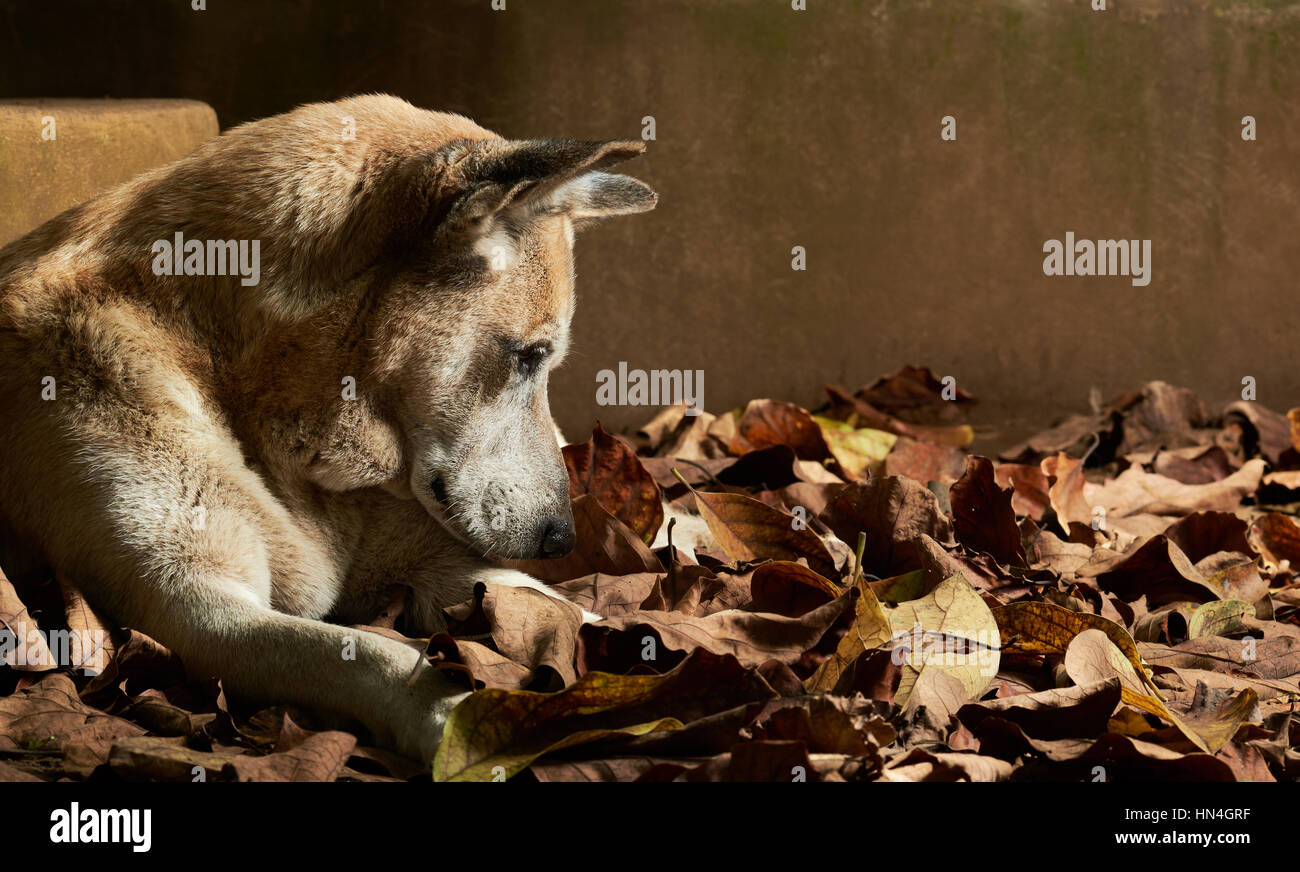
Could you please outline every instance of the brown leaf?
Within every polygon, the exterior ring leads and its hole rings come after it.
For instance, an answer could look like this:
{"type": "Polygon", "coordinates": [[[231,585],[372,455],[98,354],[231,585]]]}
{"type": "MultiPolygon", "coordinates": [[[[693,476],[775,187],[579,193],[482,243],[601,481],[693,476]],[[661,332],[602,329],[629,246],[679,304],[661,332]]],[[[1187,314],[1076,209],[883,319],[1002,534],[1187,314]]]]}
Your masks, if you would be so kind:
{"type": "Polygon", "coordinates": [[[1062,530],[1068,536],[1070,523],[1078,523],[1088,526],[1092,523],[1094,515],[1093,506],[1084,495],[1084,487],[1086,483],[1082,461],[1073,459],[1060,452],[1056,457],[1043,458],[1040,465],[1043,473],[1052,483],[1049,490],[1049,499],[1062,530]]]}
{"type": "Polygon", "coordinates": [[[213,782],[234,781],[235,775],[226,766],[240,755],[233,751],[206,752],[185,746],[179,739],[140,736],[124,738],[113,743],[108,758],[108,764],[116,776],[128,781],[146,781],[184,782],[207,781],[213,782]]]}
{"type": "Polygon", "coordinates": [[[237,781],[282,782],[330,782],[336,780],[346,764],[356,743],[356,737],[348,733],[336,731],[326,731],[313,734],[288,751],[272,753],[264,756],[241,755],[230,760],[227,765],[237,781]]]}
{"type": "Polygon", "coordinates": [[[996,465],[994,472],[996,482],[999,486],[1013,488],[1012,507],[1016,514],[1031,517],[1035,522],[1042,521],[1047,509],[1051,506],[1049,494],[1050,482],[1040,465],[1001,463],[996,465]]]}
{"type": "Polygon", "coordinates": [[[817,770],[809,756],[804,743],[796,741],[752,741],[738,743],[727,753],[719,755],[679,775],[675,780],[693,782],[769,782],[818,781],[817,770]]]}
{"type": "Polygon", "coordinates": [[[829,504],[819,517],[843,542],[856,543],[859,532],[865,532],[867,537],[863,560],[863,570],[884,578],[925,567],[919,538],[927,535],[942,544],[952,543],[952,526],[932,492],[909,478],[887,477],[862,483],[848,484],[834,492],[829,504]]]}
{"type": "Polygon", "coordinates": [[[1104,633],[1090,628],[1072,639],[1065,657],[1065,669],[1077,684],[1116,677],[1120,680],[1122,700],[1126,703],[1161,718],[1174,725],[1201,750],[1214,753],[1235,734],[1240,726],[1250,720],[1258,698],[1251,688],[1215,709],[1181,715],[1174,712],[1149,684],[1145,675],[1139,675],[1132,665],[1104,633]]]}
{"type": "Polygon", "coordinates": [[[1223,479],[1231,475],[1236,467],[1222,447],[1216,445],[1207,447],[1198,446],[1170,451],[1159,451],[1154,458],[1154,472],[1161,475],[1189,485],[1205,484],[1223,479]]]}
{"type": "Polygon", "coordinates": [[[900,435],[892,450],[885,458],[883,475],[888,476],[905,476],[926,485],[932,482],[950,485],[962,475],[965,463],[965,454],[957,447],[921,441],[900,435]]]}
{"type": "Polygon", "coordinates": [[[547,759],[535,761],[528,769],[540,782],[633,782],[657,766],[677,766],[683,770],[694,765],[694,761],[674,761],[669,758],[646,756],[620,756],[594,760],[547,759]]]}
{"type": "Polygon", "coordinates": [[[963,476],[950,490],[954,530],[958,541],[968,548],[990,554],[1000,563],[1007,565],[1025,565],[1025,556],[1012,505],[1012,491],[1000,488],[995,481],[992,461],[985,457],[972,456],[967,459],[966,471],[963,476]]]}
{"type": "Polygon", "coordinates": [[[1037,462],[1055,455],[1083,456],[1095,443],[1112,447],[1119,415],[1108,414],[1072,415],[1060,423],[999,454],[1000,459],[1016,462],[1037,462]]]}
{"type": "Polygon", "coordinates": [[[543,694],[521,691],[484,690],[475,692],[452,712],[433,764],[435,781],[489,781],[499,774],[508,778],[549,752],[593,742],[677,728],[684,723],[749,702],[776,698],[771,688],[751,671],[743,669],[733,657],[719,656],[699,648],[668,674],[623,676],[592,672],[559,693],[543,694]]]}
{"type": "Polygon", "coordinates": [[[1080,567],[1076,574],[1081,578],[1095,578],[1102,591],[1112,592],[1125,601],[1135,600],[1140,596],[1146,596],[1148,608],[1179,601],[1204,602],[1220,598],[1222,592],[1208,581],[1177,545],[1163,535],[1158,535],[1136,545],[1117,559],[1110,555],[1080,567]]]}
{"type": "Polygon", "coordinates": [[[1199,485],[1191,485],[1145,471],[1137,466],[1130,467],[1104,485],[1085,489],[1087,503],[1106,508],[1108,522],[1114,524],[1116,519],[1143,514],[1149,514],[1179,517],[1202,511],[1232,512],[1241,502],[1243,497],[1251,494],[1258,488],[1264,469],[1264,461],[1257,459],[1247,462],[1241,469],[1222,480],[1199,485]]]}
{"type": "Polygon", "coordinates": [[[1226,421],[1237,419],[1244,421],[1249,425],[1249,439],[1256,446],[1259,453],[1273,465],[1277,465],[1282,455],[1289,449],[1300,451],[1300,448],[1294,448],[1295,439],[1291,423],[1291,415],[1283,416],[1253,401],[1236,401],[1224,408],[1223,413],[1226,421]]]}
{"type": "Polygon", "coordinates": [[[711,532],[729,559],[736,562],[746,562],[765,559],[797,561],[800,557],[806,559],[813,570],[824,576],[835,575],[835,561],[821,540],[807,525],[794,516],[780,512],[752,498],[738,494],[692,491],[701,515],[707,522],[711,532]]]}
{"type": "Polygon", "coordinates": [[[728,584],[724,579],[705,567],[696,565],[678,565],[670,568],[670,572],[658,577],[639,608],[643,611],[676,611],[696,616],[710,613],[726,606],[714,606],[713,599],[721,597],[725,600],[724,592],[728,584]]]}
{"type": "Polygon", "coordinates": [[[993,757],[967,753],[933,752],[917,746],[900,759],[890,764],[883,772],[880,780],[887,782],[987,782],[1004,781],[1010,778],[1012,771],[1011,764],[993,757]]]}
{"type": "Polygon", "coordinates": [[[769,399],[750,400],[736,422],[736,431],[728,449],[734,454],[743,455],[752,451],[778,445],[790,446],[800,459],[820,461],[829,456],[829,450],[820,428],[807,411],[793,404],[769,399]]]}
{"type": "Polygon", "coordinates": [[[1222,551],[1235,551],[1247,556],[1251,551],[1247,536],[1248,528],[1247,523],[1230,512],[1196,512],[1181,519],[1166,529],[1163,534],[1181,549],[1191,562],[1198,562],[1212,554],[1222,551]]]}
{"type": "Polygon", "coordinates": [[[702,462],[725,457],[727,453],[727,441],[721,441],[709,432],[718,418],[705,411],[695,415],[685,415],[685,406],[678,405],[666,409],[641,431],[645,433],[655,456],[702,462]]]}
{"type": "Polygon", "coordinates": [[[842,592],[837,585],[803,565],[787,561],[774,561],[757,567],[751,577],[752,608],[757,611],[774,613],[790,617],[797,617],[838,597],[842,592]]]}
{"type": "Polygon", "coordinates": [[[574,663],[578,627],[582,625],[582,612],[578,606],[557,599],[532,588],[480,583],[475,587],[475,599],[443,610],[456,625],[468,622],[476,611],[480,611],[487,623],[492,640],[500,654],[534,672],[543,668],[551,669],[559,676],[559,687],[569,684],[577,679],[574,663]]]}
{"type": "Polygon", "coordinates": [[[98,613],[93,610],[80,591],[61,574],[55,573],[65,607],[65,619],[68,629],[68,666],[81,671],[86,675],[93,676],[101,674],[114,656],[116,647],[109,624],[98,613]]]}
{"type": "Polygon", "coordinates": [[[1300,526],[1287,516],[1276,512],[1270,512],[1254,519],[1249,530],[1249,541],[1252,549],[1274,568],[1300,568],[1300,526]]]}
{"type": "Polygon", "coordinates": [[[687,652],[702,648],[714,653],[734,656],[743,666],[756,667],[773,658],[790,665],[799,662],[805,652],[813,648],[851,603],[846,592],[836,599],[798,617],[737,610],[728,610],[700,617],[674,612],[639,611],[581,627],[586,669],[608,669],[641,664],[660,667],[662,655],[660,645],[670,651],[687,652]],[[628,658],[626,653],[616,658],[601,657],[601,652],[635,652],[635,658],[628,658]],[[646,641],[652,635],[660,641],[652,645],[646,641]]]}
{"type": "Polygon", "coordinates": [[[146,730],[125,720],[102,713],[82,703],[70,678],[62,673],[48,673],[31,687],[0,699],[0,740],[7,739],[22,748],[53,748],[61,752],[69,769],[85,775],[107,760],[113,741],[124,737],[142,735],[146,730]]]}
{"type": "Polygon", "coordinates": [[[662,572],[642,572],[625,575],[610,575],[595,573],[554,585],[555,590],[581,608],[606,617],[610,617],[637,610],[650,594],[658,581],[667,574],[662,572]]]}
{"type": "Polygon", "coordinates": [[[968,425],[934,426],[907,423],[876,408],[866,401],[851,395],[836,385],[824,385],[834,407],[828,416],[847,421],[854,427],[868,427],[923,441],[960,448],[970,445],[974,438],[974,431],[968,425]]]}
{"type": "Polygon", "coordinates": [[[647,544],[653,541],[663,519],[663,514],[659,487],[632,450],[621,440],[609,434],[598,423],[587,443],[565,446],[563,456],[569,475],[571,500],[585,494],[595,498],[605,510],[622,522],[647,544]]]}
{"type": "Polygon", "coordinates": [[[183,664],[175,654],[148,636],[136,630],[126,630],[120,641],[115,647],[111,658],[103,671],[82,690],[82,698],[91,699],[102,690],[114,687],[124,687],[128,681],[136,681],[155,687],[167,687],[184,681],[186,676],[183,664]]]}
{"type": "Polygon", "coordinates": [[[1059,764],[1076,764],[1068,768],[1078,773],[1077,777],[1094,777],[1101,773],[1107,780],[1122,781],[1143,778],[1164,781],[1204,781],[1229,782],[1234,780],[1232,769],[1224,762],[1206,753],[1185,753],[1125,735],[1109,732],[1095,739],[1028,740],[1027,744],[1049,761],[1059,764]]]}
{"type": "Polygon", "coordinates": [[[945,385],[926,367],[907,365],[893,373],[876,379],[855,394],[858,398],[885,412],[908,422],[918,424],[942,424],[964,419],[970,407],[976,402],[975,398],[958,386],[953,386],[952,399],[944,399],[945,385]]]}
{"type": "Polygon", "coordinates": [[[958,711],[957,716],[978,735],[980,724],[990,717],[1001,718],[1017,725],[1029,735],[1044,739],[1093,736],[1105,732],[1108,720],[1121,699],[1121,687],[1119,678],[1109,677],[1078,686],[1059,688],[968,704],[958,711]]]}
{"type": "Polygon", "coordinates": [[[19,671],[36,673],[55,670],[58,666],[36,621],[29,613],[15,589],[0,570],[0,662],[19,671]]]}

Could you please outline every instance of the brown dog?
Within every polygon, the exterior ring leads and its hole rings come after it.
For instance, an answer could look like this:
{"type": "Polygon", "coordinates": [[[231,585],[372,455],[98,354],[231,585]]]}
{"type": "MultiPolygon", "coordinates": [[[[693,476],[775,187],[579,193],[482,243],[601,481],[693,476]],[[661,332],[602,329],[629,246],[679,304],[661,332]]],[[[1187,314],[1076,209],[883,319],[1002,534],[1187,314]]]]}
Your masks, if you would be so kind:
{"type": "Polygon", "coordinates": [[[574,545],[567,480],[548,411],[547,376],[565,353],[573,304],[572,231],[590,220],[653,209],[657,197],[644,183],[600,170],[643,152],[638,141],[505,140],[462,117],[419,110],[394,97],[371,96],[315,105],[233,129],[185,158],[64,213],[0,252],[0,512],[11,531],[38,549],[113,617],[171,646],[195,673],[218,676],[244,695],[309,706],[356,718],[400,751],[430,759],[459,691],[401,643],[339,626],[373,616],[394,580],[413,587],[412,630],[426,635],[440,628],[439,607],[469,598],[476,580],[541,586],[487,558],[562,555],[574,545]]]}

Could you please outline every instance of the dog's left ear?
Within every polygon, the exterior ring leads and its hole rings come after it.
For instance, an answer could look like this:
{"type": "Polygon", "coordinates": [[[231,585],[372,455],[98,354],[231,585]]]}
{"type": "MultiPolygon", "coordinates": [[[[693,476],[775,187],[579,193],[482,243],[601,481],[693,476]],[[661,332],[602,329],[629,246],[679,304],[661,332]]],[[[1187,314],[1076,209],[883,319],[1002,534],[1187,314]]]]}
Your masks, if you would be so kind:
{"type": "Polygon", "coordinates": [[[455,162],[460,173],[460,195],[441,223],[441,233],[477,237],[513,232],[520,224],[540,215],[566,213],[579,225],[611,216],[646,211],[655,207],[657,196],[647,185],[629,177],[600,171],[643,153],[646,144],[632,140],[593,142],[562,140],[490,140],[472,144],[468,154],[455,162]]]}

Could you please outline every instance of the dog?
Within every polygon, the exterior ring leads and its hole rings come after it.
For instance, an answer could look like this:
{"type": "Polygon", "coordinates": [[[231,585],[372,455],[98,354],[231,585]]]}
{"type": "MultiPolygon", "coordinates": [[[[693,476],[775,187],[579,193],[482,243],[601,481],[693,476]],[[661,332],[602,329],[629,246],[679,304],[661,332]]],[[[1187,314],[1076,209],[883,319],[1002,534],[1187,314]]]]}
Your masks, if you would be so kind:
{"type": "Polygon", "coordinates": [[[417,636],[442,629],[441,607],[467,600],[478,582],[547,587],[497,560],[562,556],[575,546],[568,479],[548,408],[548,374],[564,357],[574,305],[573,233],[594,221],[653,209],[658,197],[646,183],[604,170],[644,152],[643,141],[506,140],[462,116],[421,110],[396,97],[372,95],[312,105],[232,129],[185,157],[67,211],[0,251],[0,517],[10,535],[38,550],[106,615],[171,647],[194,675],[215,676],[240,696],[299,705],[359,721],[382,743],[428,762],[437,749],[449,711],[466,694],[412,648],[378,634],[347,629],[378,613],[394,581],[412,588],[404,618],[417,636]]]}

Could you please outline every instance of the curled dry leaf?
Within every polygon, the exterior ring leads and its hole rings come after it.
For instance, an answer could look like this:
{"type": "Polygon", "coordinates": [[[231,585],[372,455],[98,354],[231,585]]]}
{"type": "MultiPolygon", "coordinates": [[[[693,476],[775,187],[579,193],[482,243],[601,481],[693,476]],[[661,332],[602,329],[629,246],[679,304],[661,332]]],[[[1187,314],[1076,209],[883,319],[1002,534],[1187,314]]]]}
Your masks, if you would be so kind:
{"type": "Polygon", "coordinates": [[[755,610],[790,616],[801,615],[839,596],[843,592],[837,585],[802,564],[786,561],[774,561],[757,567],[750,579],[752,606],[755,610]]]}
{"type": "Polygon", "coordinates": [[[1300,568],[1300,527],[1288,516],[1273,511],[1257,518],[1252,522],[1249,533],[1249,540],[1252,548],[1272,567],[1276,569],[1300,568]]]}
{"type": "Polygon", "coordinates": [[[1161,718],[1174,725],[1196,746],[1207,753],[1214,753],[1235,735],[1240,727],[1251,719],[1258,701],[1253,689],[1245,689],[1218,709],[1201,712],[1194,716],[1180,716],[1172,711],[1161,696],[1140,677],[1124,655],[1101,630],[1091,629],[1081,633],[1071,641],[1065,657],[1065,670],[1078,685],[1116,676],[1121,682],[1121,695],[1123,702],[1161,718]]]}
{"type": "Polygon", "coordinates": [[[917,747],[901,759],[893,763],[883,771],[880,781],[890,782],[992,782],[1008,780],[1013,770],[1011,763],[992,757],[968,753],[936,752],[917,747]]]}
{"type": "Polygon", "coordinates": [[[779,445],[789,446],[801,460],[820,461],[830,455],[822,430],[807,411],[793,404],[769,399],[751,400],[735,423],[735,432],[728,449],[734,454],[741,455],[757,450],[779,445]]]}
{"type": "Polygon", "coordinates": [[[1017,515],[1026,516],[1036,521],[1042,521],[1047,509],[1051,507],[1049,492],[1051,484],[1041,465],[998,463],[994,469],[995,479],[999,486],[1012,489],[1012,507],[1017,515]]]}
{"type": "Polygon", "coordinates": [[[1027,735],[1043,739],[1092,736],[1105,732],[1109,718],[1121,700],[1121,683],[1119,677],[1103,677],[1071,687],[1057,688],[968,704],[959,710],[958,718],[978,735],[980,725],[990,718],[998,718],[1017,724],[1027,735]]]}
{"type": "Polygon", "coordinates": [[[1112,621],[1097,615],[1072,611],[1048,602],[1022,602],[1005,605],[993,610],[993,616],[1001,632],[1004,646],[1035,654],[1065,654],[1070,643],[1077,635],[1091,629],[1100,630],[1118,648],[1135,671],[1144,687],[1155,692],[1135,642],[1124,628],[1112,621]]]}
{"type": "Polygon", "coordinates": [[[1195,609],[1188,620],[1187,631],[1188,638],[1225,635],[1244,629],[1243,618],[1255,615],[1254,605],[1238,600],[1222,600],[1203,604],[1195,609]]]}
{"type": "Polygon", "coordinates": [[[691,488],[701,515],[727,557],[738,563],[764,559],[796,561],[804,557],[812,569],[823,576],[835,575],[835,561],[820,538],[798,517],[778,511],[752,498],[741,494],[701,492],[691,488]]]}

